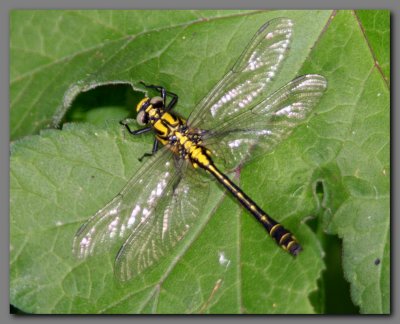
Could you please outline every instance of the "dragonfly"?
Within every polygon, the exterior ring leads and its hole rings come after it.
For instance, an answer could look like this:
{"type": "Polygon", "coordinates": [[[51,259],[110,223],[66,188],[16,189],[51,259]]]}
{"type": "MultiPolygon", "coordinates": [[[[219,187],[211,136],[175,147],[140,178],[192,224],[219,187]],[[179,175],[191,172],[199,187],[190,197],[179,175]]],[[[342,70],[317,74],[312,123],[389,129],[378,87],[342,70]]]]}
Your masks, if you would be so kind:
{"type": "Polygon", "coordinates": [[[243,207],[256,218],[278,245],[295,257],[303,248],[291,232],[261,209],[227,174],[258,156],[270,152],[292,132],[294,128],[306,120],[327,88],[327,81],[322,75],[312,74],[300,76],[273,92],[270,90],[272,82],[280,75],[284,61],[288,54],[293,35],[293,21],[287,18],[276,18],[264,24],[253,37],[231,69],[194,108],[187,120],[172,112],[178,101],[178,95],[160,86],[143,84],[151,91],[157,92],[157,96],[143,98],[137,105],[137,123],[145,128],[132,130],[128,118],[120,122],[131,135],[151,133],[155,136],[152,152],[145,154],[146,160],[121,191],[105,206],[99,210],[82,225],[74,236],[73,253],[79,258],[83,259],[98,252],[109,250],[111,244],[121,244],[115,259],[114,272],[117,278],[122,281],[130,280],[161,261],[187,234],[194,227],[208,198],[211,184],[216,181],[232,194],[243,207]]]}

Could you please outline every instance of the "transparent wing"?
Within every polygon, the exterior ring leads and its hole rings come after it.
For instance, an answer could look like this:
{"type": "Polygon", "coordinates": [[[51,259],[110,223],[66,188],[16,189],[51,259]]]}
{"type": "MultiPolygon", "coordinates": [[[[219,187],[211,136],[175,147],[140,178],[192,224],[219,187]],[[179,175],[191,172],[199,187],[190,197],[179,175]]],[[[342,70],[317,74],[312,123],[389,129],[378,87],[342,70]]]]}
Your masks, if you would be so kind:
{"type": "Polygon", "coordinates": [[[250,159],[270,151],[280,142],[289,135],[294,128],[306,119],[312,109],[317,103],[327,87],[326,79],[322,76],[318,75],[304,75],[290,82],[278,90],[269,97],[248,111],[227,120],[214,129],[206,131],[204,137],[204,145],[209,148],[215,157],[215,162],[224,166],[227,170],[231,170],[240,164],[250,159]]]}
{"type": "Polygon", "coordinates": [[[150,158],[144,166],[140,168],[118,195],[80,227],[74,238],[73,245],[73,251],[76,256],[80,258],[84,258],[94,253],[110,249],[110,244],[118,241],[122,242],[128,237],[131,232],[141,224],[148,221],[154,216],[154,209],[161,199],[168,199],[171,192],[170,188],[178,181],[180,176],[179,169],[174,163],[173,153],[164,146],[155,156],[150,158]]]}
{"type": "Polygon", "coordinates": [[[154,265],[163,257],[180,241],[181,241],[196,222],[207,199],[209,191],[209,183],[200,181],[197,174],[191,175],[191,173],[199,173],[190,166],[185,169],[185,175],[176,186],[168,188],[168,192],[161,198],[148,221],[141,224],[132,232],[120,250],[116,259],[114,268],[116,276],[122,281],[128,280],[141,273],[146,269],[154,265]]]}
{"type": "Polygon", "coordinates": [[[204,129],[211,129],[228,118],[231,118],[252,107],[268,95],[265,91],[268,85],[278,74],[288,51],[292,35],[292,28],[293,24],[290,19],[282,18],[278,18],[270,21],[263,25],[254,36],[234,66],[200,103],[195,107],[188,120],[188,126],[195,128],[199,126],[204,129]]]}

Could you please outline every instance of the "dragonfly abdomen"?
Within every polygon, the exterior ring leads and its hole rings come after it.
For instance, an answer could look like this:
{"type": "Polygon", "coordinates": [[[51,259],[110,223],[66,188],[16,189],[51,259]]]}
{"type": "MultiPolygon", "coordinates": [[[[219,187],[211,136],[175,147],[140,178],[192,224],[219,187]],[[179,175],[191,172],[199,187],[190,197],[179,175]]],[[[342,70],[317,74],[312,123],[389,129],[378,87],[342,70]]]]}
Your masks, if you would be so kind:
{"type": "Polygon", "coordinates": [[[283,249],[296,256],[302,249],[297,240],[291,232],[286,229],[279,223],[274,220],[253,201],[237,186],[224,174],[219,171],[213,164],[210,164],[207,170],[216,177],[221,184],[232,193],[235,198],[264,226],[270,235],[283,249]]]}

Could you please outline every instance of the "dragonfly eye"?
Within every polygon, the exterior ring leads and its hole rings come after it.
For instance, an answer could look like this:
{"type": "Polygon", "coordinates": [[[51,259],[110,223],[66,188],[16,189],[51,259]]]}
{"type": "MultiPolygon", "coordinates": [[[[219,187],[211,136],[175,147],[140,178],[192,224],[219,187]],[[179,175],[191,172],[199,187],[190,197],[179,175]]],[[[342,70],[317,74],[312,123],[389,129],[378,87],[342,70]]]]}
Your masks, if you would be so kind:
{"type": "Polygon", "coordinates": [[[164,103],[162,98],[158,96],[157,96],[155,97],[154,97],[150,99],[150,103],[153,107],[158,108],[162,108],[164,104],[164,103]]]}
{"type": "Polygon", "coordinates": [[[139,112],[140,110],[144,110],[148,107],[150,103],[150,99],[147,97],[144,98],[138,103],[136,107],[136,111],[139,112]]]}
{"type": "Polygon", "coordinates": [[[144,110],[140,110],[137,115],[136,119],[138,124],[141,126],[147,125],[148,123],[148,115],[144,110]]]}

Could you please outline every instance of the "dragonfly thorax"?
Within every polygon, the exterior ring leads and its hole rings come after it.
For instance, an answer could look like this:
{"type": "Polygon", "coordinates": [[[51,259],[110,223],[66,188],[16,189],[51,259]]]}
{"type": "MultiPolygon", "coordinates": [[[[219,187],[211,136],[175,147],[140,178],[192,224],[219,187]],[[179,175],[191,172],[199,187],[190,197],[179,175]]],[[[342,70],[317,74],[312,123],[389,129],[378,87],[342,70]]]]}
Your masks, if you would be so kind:
{"type": "Polygon", "coordinates": [[[201,132],[191,128],[186,124],[186,120],[174,114],[164,110],[163,107],[155,107],[151,104],[149,104],[145,111],[148,122],[154,130],[157,139],[160,143],[169,147],[179,158],[189,160],[194,167],[199,167],[206,168],[212,163],[210,155],[210,151],[201,145],[202,141],[201,132]]]}

